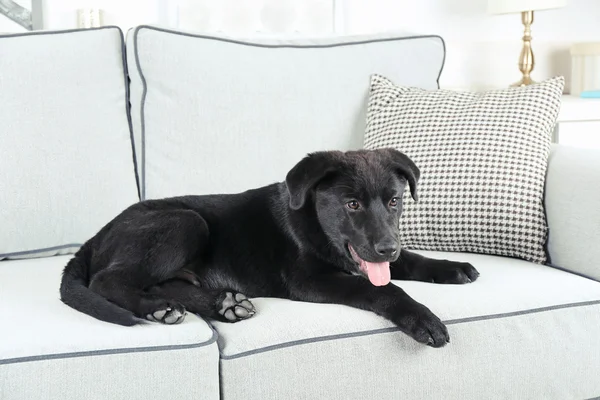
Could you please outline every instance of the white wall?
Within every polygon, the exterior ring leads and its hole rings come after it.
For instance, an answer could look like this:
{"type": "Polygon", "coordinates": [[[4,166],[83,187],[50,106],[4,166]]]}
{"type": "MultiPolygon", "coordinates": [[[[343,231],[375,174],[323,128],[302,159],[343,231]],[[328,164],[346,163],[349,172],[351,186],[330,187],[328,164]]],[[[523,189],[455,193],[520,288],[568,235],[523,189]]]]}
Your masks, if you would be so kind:
{"type": "MultiPolygon", "coordinates": [[[[441,82],[442,86],[454,88],[475,88],[479,89],[505,86],[519,79],[520,75],[517,65],[523,31],[519,15],[486,15],[487,0],[345,0],[345,25],[349,32],[369,32],[392,29],[396,27],[417,32],[437,33],[445,38],[447,46],[447,62],[441,82]]],[[[570,62],[569,47],[575,41],[600,41],[600,0],[569,0],[566,8],[536,12],[532,30],[534,55],[537,60],[533,78],[538,80],[561,74],[570,77],[570,62]]]]}
{"type": "Polygon", "coordinates": [[[88,6],[97,6],[105,10],[105,24],[115,24],[126,30],[132,26],[143,24],[158,24],[178,27],[191,30],[217,32],[226,32],[230,34],[245,34],[249,32],[260,31],[284,32],[288,33],[296,31],[315,33],[329,33],[333,19],[333,0],[125,0],[45,0],[45,28],[52,29],[76,26],[76,9],[88,6]]]}
{"type": "MultiPolygon", "coordinates": [[[[490,16],[486,14],[487,0],[208,0],[44,0],[44,21],[46,30],[76,27],[76,8],[88,6],[99,6],[105,10],[105,24],[117,24],[125,30],[132,26],[145,23],[178,26],[182,29],[245,34],[257,31],[283,33],[318,34],[345,33],[352,34],[396,30],[440,34],[447,42],[447,60],[441,83],[445,88],[481,89],[506,86],[520,78],[517,61],[521,46],[522,27],[519,15],[490,16]],[[337,5],[337,25],[335,25],[334,1],[337,5]],[[174,7],[179,4],[179,13],[174,12],[174,7]]],[[[533,46],[536,59],[534,78],[538,80],[560,74],[570,78],[569,46],[575,41],[600,41],[600,0],[569,0],[568,6],[562,9],[536,12],[533,28],[533,46]]],[[[5,24],[0,26],[0,30],[7,29],[5,24]]]]}
{"type": "Polygon", "coordinates": [[[4,16],[0,15],[0,33],[5,33],[19,32],[24,31],[19,25],[8,19],[3,17],[4,16]]]}

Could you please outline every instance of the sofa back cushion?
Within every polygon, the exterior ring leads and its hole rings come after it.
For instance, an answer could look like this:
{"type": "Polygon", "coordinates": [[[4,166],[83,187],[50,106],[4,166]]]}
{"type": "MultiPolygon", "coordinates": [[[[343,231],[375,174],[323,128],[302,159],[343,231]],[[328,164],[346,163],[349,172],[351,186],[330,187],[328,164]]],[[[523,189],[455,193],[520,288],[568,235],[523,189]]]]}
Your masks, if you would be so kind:
{"type": "Polygon", "coordinates": [[[122,32],[113,27],[89,30],[54,32],[50,31],[0,36],[0,258],[19,258],[72,252],[119,212],[139,199],[135,174],[130,131],[127,114],[127,94],[122,32]]]}
{"type": "Polygon", "coordinates": [[[445,54],[442,39],[435,36],[410,37],[394,35],[289,40],[253,39],[248,41],[196,35],[143,26],[128,33],[128,61],[131,78],[132,115],[139,166],[142,198],[155,198],[186,194],[231,193],[283,180],[288,170],[308,152],[319,150],[361,148],[363,142],[370,75],[376,73],[385,74],[401,84],[429,89],[437,88],[445,54]]]}
{"type": "Polygon", "coordinates": [[[600,152],[596,149],[589,149],[560,145],[554,145],[550,154],[545,185],[545,207],[549,229],[548,246],[549,261],[553,266],[573,272],[600,281],[600,188],[598,184],[600,180],[600,152]]]}

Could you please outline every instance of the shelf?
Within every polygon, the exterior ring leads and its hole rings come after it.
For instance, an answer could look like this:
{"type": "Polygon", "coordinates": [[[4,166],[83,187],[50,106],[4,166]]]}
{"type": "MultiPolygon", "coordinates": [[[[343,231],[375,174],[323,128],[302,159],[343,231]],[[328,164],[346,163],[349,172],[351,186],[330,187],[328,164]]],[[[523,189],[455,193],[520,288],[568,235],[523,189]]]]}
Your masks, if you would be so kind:
{"type": "Polygon", "coordinates": [[[577,96],[563,95],[561,109],[558,118],[558,122],[568,122],[595,121],[600,121],[600,99],[584,99],[577,96]]]}

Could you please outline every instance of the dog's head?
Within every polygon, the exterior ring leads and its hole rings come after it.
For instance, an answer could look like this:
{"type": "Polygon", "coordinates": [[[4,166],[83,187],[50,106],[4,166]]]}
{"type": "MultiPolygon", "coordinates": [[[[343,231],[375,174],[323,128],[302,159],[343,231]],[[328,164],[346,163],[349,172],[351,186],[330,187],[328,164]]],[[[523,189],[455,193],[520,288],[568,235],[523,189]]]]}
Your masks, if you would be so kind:
{"type": "Polygon", "coordinates": [[[367,276],[374,285],[387,285],[390,280],[389,263],[396,260],[400,254],[399,241],[399,220],[403,206],[402,201],[405,188],[409,185],[413,199],[417,201],[417,184],[420,173],[416,165],[404,154],[392,149],[380,149],[343,152],[333,151],[312,153],[299,162],[287,175],[286,180],[290,201],[290,209],[295,210],[313,206],[319,222],[330,242],[340,253],[346,256],[357,272],[367,276]]]}

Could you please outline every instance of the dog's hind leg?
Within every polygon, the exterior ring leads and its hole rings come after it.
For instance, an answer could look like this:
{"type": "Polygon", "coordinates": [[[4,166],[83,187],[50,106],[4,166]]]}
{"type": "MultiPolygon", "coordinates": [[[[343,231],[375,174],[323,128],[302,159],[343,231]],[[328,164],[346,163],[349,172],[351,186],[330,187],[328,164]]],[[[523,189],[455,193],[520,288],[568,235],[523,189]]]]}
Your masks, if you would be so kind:
{"type": "Polygon", "coordinates": [[[206,222],[198,213],[187,210],[156,210],[133,216],[124,223],[117,225],[99,253],[110,254],[108,258],[99,262],[108,266],[93,276],[90,282],[90,289],[118,305],[133,312],[138,317],[161,323],[174,324],[181,322],[185,316],[185,309],[181,302],[173,298],[150,292],[145,290],[163,281],[182,275],[182,270],[197,259],[208,238],[208,228],[206,222]]]}
{"type": "Polygon", "coordinates": [[[255,307],[245,295],[234,290],[228,289],[212,289],[196,286],[185,280],[174,279],[158,284],[147,291],[152,294],[165,298],[171,298],[182,304],[189,311],[204,317],[213,319],[224,322],[235,322],[252,317],[255,313],[255,307]]]}
{"type": "Polygon", "coordinates": [[[166,298],[152,294],[146,293],[141,286],[137,284],[134,277],[126,271],[110,267],[95,275],[90,285],[90,289],[123,308],[132,311],[136,316],[150,321],[168,324],[176,324],[183,321],[185,314],[185,309],[183,305],[175,300],[166,298]]]}

